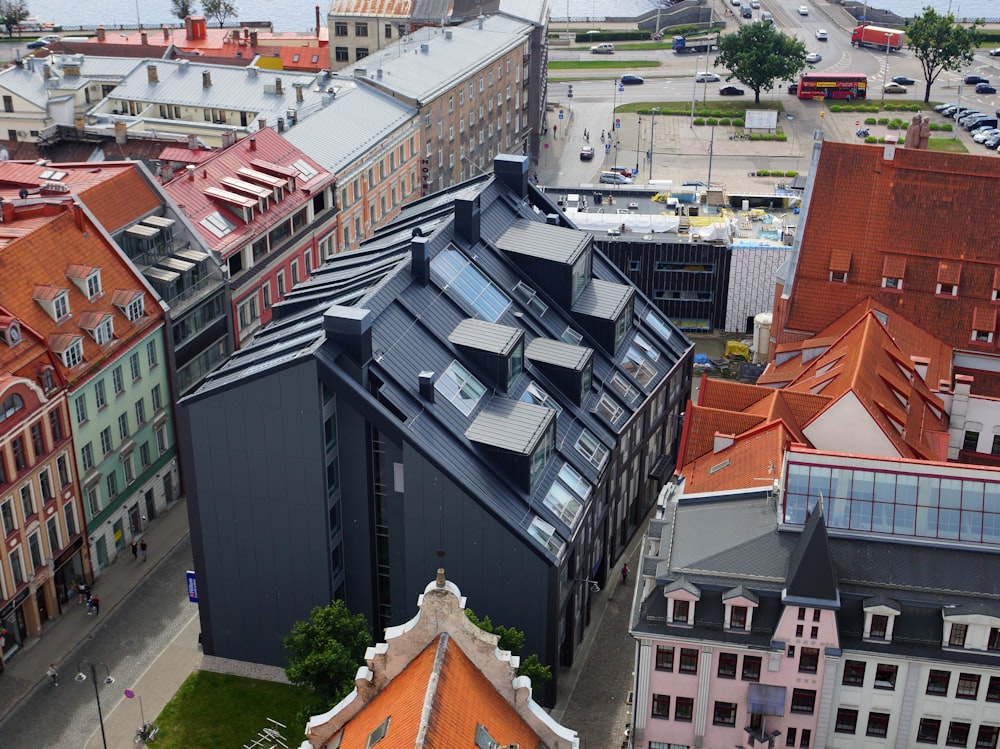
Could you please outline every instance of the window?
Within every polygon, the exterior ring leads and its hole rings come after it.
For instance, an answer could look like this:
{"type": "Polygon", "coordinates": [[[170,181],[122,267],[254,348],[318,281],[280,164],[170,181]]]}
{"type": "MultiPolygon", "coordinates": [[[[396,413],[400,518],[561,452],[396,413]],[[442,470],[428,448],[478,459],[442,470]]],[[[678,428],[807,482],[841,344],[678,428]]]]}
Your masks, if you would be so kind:
{"type": "Polygon", "coordinates": [[[68,291],[64,290],[58,294],[53,301],[53,307],[55,318],[57,322],[68,316],[70,312],[68,301],[68,291]]]}
{"type": "Polygon", "coordinates": [[[734,653],[725,653],[720,653],[718,667],[718,677],[726,679],[735,679],[736,677],[738,656],[734,653]]]}
{"type": "Polygon", "coordinates": [[[810,639],[817,639],[819,634],[818,630],[819,628],[815,626],[814,626],[812,627],[811,628],[810,635],[810,639]]]}
{"type": "Polygon", "coordinates": [[[117,478],[115,472],[110,472],[106,478],[106,486],[109,498],[113,498],[118,495],[117,478]]]}
{"type": "Polygon", "coordinates": [[[449,366],[435,383],[435,389],[464,414],[468,416],[476,406],[485,392],[485,388],[465,367],[455,360],[449,366]]]}
{"type": "Polygon", "coordinates": [[[85,395],[80,395],[74,400],[77,423],[81,424],[87,421],[87,411],[85,395]]]}
{"type": "Polygon", "coordinates": [[[967,624],[952,623],[949,638],[948,647],[964,648],[968,629],[967,624]]]}
{"type": "Polygon", "coordinates": [[[81,460],[84,470],[89,471],[95,467],[92,443],[88,442],[81,450],[81,460]]]}
{"type": "Polygon", "coordinates": [[[967,747],[969,736],[971,732],[971,724],[962,722],[951,721],[949,725],[946,737],[946,746],[950,746],[967,747]]]}
{"type": "Polygon", "coordinates": [[[981,725],[978,732],[975,747],[975,749],[997,749],[998,743],[998,739],[1000,739],[1000,727],[981,725]]]}
{"type": "Polygon", "coordinates": [[[811,729],[802,729],[801,737],[799,746],[802,748],[807,748],[810,746],[811,736],[811,729]]]}
{"type": "Polygon", "coordinates": [[[20,547],[18,547],[11,551],[9,557],[9,561],[15,585],[20,585],[24,583],[24,573],[22,565],[20,547]]]}
{"type": "Polygon", "coordinates": [[[510,305],[511,300],[459,251],[450,247],[438,253],[431,261],[431,274],[442,288],[453,290],[460,300],[467,305],[472,313],[490,322],[496,322],[510,305]]]}
{"type": "Polygon", "coordinates": [[[889,619],[887,615],[872,615],[869,633],[869,637],[875,639],[886,639],[888,628],[889,619]]]}
{"type": "Polygon", "coordinates": [[[42,427],[40,423],[35,423],[30,428],[30,432],[34,456],[36,460],[45,453],[45,446],[42,431],[42,427]]]}
{"type": "Polygon", "coordinates": [[[675,600],[673,603],[673,609],[672,622],[675,623],[691,624],[690,617],[690,602],[682,600],[675,600]]]}
{"type": "Polygon", "coordinates": [[[133,455],[131,453],[123,457],[122,461],[125,484],[129,485],[135,481],[134,472],[133,455]]]}
{"type": "Polygon", "coordinates": [[[23,516],[26,521],[35,514],[35,510],[34,506],[32,493],[30,484],[23,484],[20,490],[20,496],[22,504],[23,516]]]}
{"type": "Polygon", "coordinates": [[[847,708],[839,708],[836,717],[834,730],[838,733],[843,733],[854,734],[856,731],[858,715],[858,710],[847,708]]]}
{"type": "Polygon", "coordinates": [[[348,36],[348,24],[345,22],[335,22],[335,36],[348,36]]]}
{"type": "Polygon", "coordinates": [[[102,455],[106,455],[112,451],[113,447],[111,432],[111,427],[107,427],[101,431],[100,436],[102,451],[102,455]]]}
{"type": "Polygon", "coordinates": [[[886,276],[882,278],[882,287],[886,289],[898,290],[902,290],[903,286],[903,278],[889,277],[886,276]]]}
{"type": "Polygon", "coordinates": [[[148,441],[144,442],[140,445],[140,463],[143,468],[149,466],[151,462],[150,457],[150,449],[148,441]]]}
{"type": "Polygon", "coordinates": [[[124,391],[122,368],[121,366],[116,366],[112,372],[114,391],[116,395],[121,395],[124,391]]]}
{"type": "Polygon", "coordinates": [[[148,341],[146,345],[147,361],[148,367],[151,369],[155,367],[158,362],[156,341],[148,341]]]}
{"type": "Polygon", "coordinates": [[[938,743],[938,739],[941,725],[941,721],[937,719],[925,718],[921,718],[918,727],[916,741],[920,743],[929,743],[934,744],[938,743]]]}
{"type": "Polygon", "coordinates": [[[816,694],[815,690],[803,689],[793,689],[790,712],[798,714],[813,714],[815,705],[816,694]]]}
{"type": "Polygon", "coordinates": [[[988,685],[986,695],[986,702],[1000,702],[1000,677],[996,676],[991,676],[988,685]]]}
{"type": "Polygon", "coordinates": [[[12,508],[11,501],[7,500],[0,505],[0,516],[2,520],[4,535],[8,536],[16,530],[12,508]]]}
{"type": "Polygon", "coordinates": [[[125,307],[125,312],[127,319],[131,322],[135,322],[144,316],[144,298],[142,295],[138,295],[125,307]]]}
{"type": "Polygon", "coordinates": [[[878,689],[894,690],[898,671],[898,666],[894,664],[878,664],[876,668],[874,687],[878,689]]]}
{"type": "Polygon", "coordinates": [[[800,651],[799,660],[799,673],[817,673],[818,669],[819,655],[819,648],[802,647],[800,651]]]}
{"type": "Polygon", "coordinates": [[[959,676],[956,689],[956,698],[974,700],[978,698],[978,691],[981,677],[977,674],[961,673],[959,676]]]}
{"type": "Polygon", "coordinates": [[[558,555],[562,551],[563,543],[560,538],[556,535],[555,528],[535,515],[528,529],[529,534],[541,543],[554,555],[558,555]]]}
{"type": "Polygon", "coordinates": [[[732,606],[730,609],[730,628],[744,630],[747,628],[748,610],[746,606],[732,606]]]}
{"type": "MultiPolygon", "coordinates": [[[[337,46],[335,48],[335,60],[338,62],[349,62],[349,47],[337,46]]],[[[346,23],[345,25],[345,30],[346,28],[346,23]]],[[[346,34],[346,29],[345,31],[345,36],[346,34]]]]}
{"type": "Polygon", "coordinates": [[[926,694],[931,695],[947,695],[950,681],[950,672],[941,670],[936,670],[932,669],[929,673],[926,690],[926,694]]]}
{"type": "Polygon", "coordinates": [[[670,696],[654,693],[652,697],[652,709],[651,713],[652,717],[668,719],[670,711],[670,696]]]}
{"type": "Polygon", "coordinates": [[[168,448],[166,433],[165,429],[162,426],[155,429],[154,433],[158,451],[158,455],[165,453],[168,448]]]}
{"type": "Polygon", "coordinates": [[[130,433],[127,413],[124,413],[119,416],[118,421],[120,439],[125,440],[128,438],[130,433]]]}
{"type": "Polygon", "coordinates": [[[88,504],[92,517],[97,515],[101,511],[100,500],[97,486],[96,485],[87,490],[87,494],[88,504]]]}
{"type": "Polygon", "coordinates": [[[151,393],[152,404],[155,412],[159,410],[163,407],[161,392],[161,386],[158,384],[152,388],[151,393]]]}
{"type": "Polygon", "coordinates": [[[762,657],[756,656],[744,655],[743,660],[743,665],[741,679],[746,681],[759,682],[762,664],[762,657]]]}
{"type": "Polygon", "coordinates": [[[39,473],[39,482],[40,492],[43,504],[54,498],[54,495],[51,484],[50,472],[47,469],[39,473]]]}
{"type": "Polygon", "coordinates": [[[11,447],[13,455],[15,467],[17,471],[21,471],[27,468],[27,459],[24,442],[23,438],[19,437],[11,440],[11,447]]]}
{"type": "Polygon", "coordinates": [[[713,715],[713,725],[724,726],[735,726],[737,707],[736,703],[716,701],[714,706],[713,715]]]}
{"type": "Polygon", "coordinates": [[[72,368],[83,362],[83,354],[82,339],[78,337],[73,340],[60,354],[61,359],[67,368],[72,368]]]}
{"type": "Polygon", "coordinates": [[[698,658],[699,652],[695,649],[682,648],[680,654],[678,672],[680,673],[693,674],[697,673],[698,658]]]}
{"type": "Polygon", "coordinates": [[[589,430],[583,429],[575,445],[576,450],[582,455],[599,471],[603,468],[608,458],[609,451],[589,430]]]}
{"type": "Polygon", "coordinates": [[[102,409],[107,405],[105,384],[103,378],[95,383],[95,397],[98,410],[102,409]]]}
{"type": "Polygon", "coordinates": [[[71,538],[77,533],[74,509],[72,503],[68,503],[63,507],[66,526],[67,537],[71,538]]]}
{"type": "Polygon", "coordinates": [[[800,621],[804,621],[806,617],[806,609],[803,607],[798,607],[797,618],[800,621]]]}
{"type": "Polygon", "coordinates": [[[57,459],[56,466],[57,464],[57,473],[60,487],[67,486],[70,482],[70,478],[68,470],[68,463],[65,455],[60,455],[57,459]]]}
{"type": "Polygon", "coordinates": [[[135,413],[137,426],[140,426],[146,422],[146,415],[145,411],[144,398],[140,397],[135,404],[135,413]]]}
{"type": "Polygon", "coordinates": [[[1000,628],[990,628],[987,645],[987,649],[991,651],[996,651],[1000,650],[1000,628]]]}
{"type": "Polygon", "coordinates": [[[355,25],[355,36],[362,37],[368,37],[368,24],[365,22],[356,22],[355,25]]]}
{"type": "Polygon", "coordinates": [[[866,733],[867,736],[877,737],[882,738],[887,737],[890,715],[886,713],[870,712],[868,718],[866,733]]]}
{"type": "Polygon", "coordinates": [[[129,360],[130,370],[133,381],[137,380],[141,378],[141,373],[140,362],[138,353],[132,353],[129,360]]]}
{"type": "Polygon", "coordinates": [[[655,666],[656,670],[667,671],[673,671],[674,667],[674,647],[657,646],[655,666]]]}
{"type": "Polygon", "coordinates": [[[803,637],[804,631],[804,625],[796,625],[795,634],[796,637],[803,637]]]}
{"type": "Polygon", "coordinates": [[[797,734],[797,729],[793,727],[789,727],[786,732],[786,741],[785,745],[788,747],[794,747],[796,742],[797,734]]]}
{"type": "Polygon", "coordinates": [[[691,722],[693,718],[694,699],[689,697],[677,697],[675,701],[675,706],[674,721],[691,722]]]}

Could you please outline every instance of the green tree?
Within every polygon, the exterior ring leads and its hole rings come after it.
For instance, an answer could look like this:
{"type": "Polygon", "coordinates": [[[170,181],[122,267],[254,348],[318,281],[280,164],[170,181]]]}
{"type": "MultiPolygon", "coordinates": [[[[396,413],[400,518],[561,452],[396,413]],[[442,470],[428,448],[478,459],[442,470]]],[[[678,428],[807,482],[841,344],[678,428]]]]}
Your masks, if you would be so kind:
{"type": "Polygon", "coordinates": [[[984,23],[980,20],[967,27],[956,24],[953,15],[939,15],[930,7],[926,7],[921,15],[916,17],[906,31],[907,45],[921,64],[926,85],[924,102],[929,102],[932,85],[943,70],[956,71],[973,60],[974,50],[983,38],[978,30],[984,23]]]}
{"type": "Polygon", "coordinates": [[[197,9],[194,0],[171,0],[171,10],[173,15],[182,20],[196,13],[197,9]]]}
{"type": "Polygon", "coordinates": [[[234,3],[229,0],[203,0],[202,4],[205,15],[218,21],[220,29],[228,18],[237,14],[237,9],[234,3]]]}
{"type": "Polygon", "coordinates": [[[286,675],[293,684],[309,687],[327,707],[338,702],[351,692],[358,668],[364,664],[364,654],[372,640],[365,617],[360,614],[352,614],[341,599],[326,606],[313,608],[308,620],[295,622],[290,634],[284,638],[284,646],[289,654],[286,675]]]}
{"type": "Polygon", "coordinates": [[[775,88],[775,81],[794,79],[806,66],[805,60],[806,48],[803,42],[780,32],[770,22],[757,22],[742,26],[737,32],[721,36],[719,43],[719,53],[714,63],[729,70],[728,80],[735,78],[753,90],[755,94],[755,102],[759,104],[761,90],[769,91],[775,88]]]}
{"type": "MultiPolygon", "coordinates": [[[[480,620],[471,609],[465,609],[466,616],[477,626],[485,631],[499,636],[498,649],[510,651],[514,655],[520,656],[526,638],[524,632],[513,628],[493,624],[488,616],[480,620]]],[[[531,681],[533,688],[537,688],[543,683],[552,679],[551,668],[542,664],[535,653],[521,659],[517,674],[527,676],[531,681]]]]}
{"type": "Polygon", "coordinates": [[[9,36],[13,35],[13,27],[29,16],[29,11],[26,0],[0,0],[0,18],[9,36]]]}

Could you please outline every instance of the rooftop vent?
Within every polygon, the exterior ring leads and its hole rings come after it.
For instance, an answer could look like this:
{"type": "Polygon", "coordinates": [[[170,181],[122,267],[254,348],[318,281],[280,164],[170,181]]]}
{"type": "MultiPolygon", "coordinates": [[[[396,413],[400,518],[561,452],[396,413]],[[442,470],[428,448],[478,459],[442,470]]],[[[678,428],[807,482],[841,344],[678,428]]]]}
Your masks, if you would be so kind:
{"type": "Polygon", "coordinates": [[[202,82],[203,88],[209,88],[212,84],[210,71],[206,70],[202,70],[202,82]]]}
{"type": "Polygon", "coordinates": [[[158,83],[158,69],[156,65],[147,65],[147,77],[149,83],[158,83]]]}
{"type": "Polygon", "coordinates": [[[427,401],[433,403],[435,390],[434,386],[436,377],[435,373],[431,371],[422,371],[418,374],[419,388],[420,396],[427,401]]]}
{"type": "Polygon", "coordinates": [[[429,45],[426,43],[422,43],[420,46],[420,51],[425,54],[429,53],[429,45]]]}
{"type": "Polygon", "coordinates": [[[445,39],[447,40],[451,40],[453,36],[453,34],[452,30],[448,29],[446,30],[445,31],[445,39]]]}

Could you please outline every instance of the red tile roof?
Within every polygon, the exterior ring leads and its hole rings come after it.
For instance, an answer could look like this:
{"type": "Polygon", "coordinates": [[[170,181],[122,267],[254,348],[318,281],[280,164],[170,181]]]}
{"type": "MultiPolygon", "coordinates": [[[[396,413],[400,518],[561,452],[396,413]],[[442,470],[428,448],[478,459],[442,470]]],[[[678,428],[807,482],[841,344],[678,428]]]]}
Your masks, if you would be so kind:
{"type": "Polygon", "coordinates": [[[897,148],[891,161],[884,158],[884,148],[824,141],[814,177],[814,185],[788,304],[775,304],[774,334],[779,344],[814,335],[866,298],[872,297],[888,309],[904,313],[917,327],[953,347],[987,351],[1000,351],[1000,334],[990,344],[971,343],[974,308],[994,306],[995,275],[1000,263],[996,250],[996,239],[1000,234],[1000,211],[992,210],[1000,180],[1000,160],[993,157],[897,148]],[[883,272],[905,262],[902,290],[883,288],[883,272]],[[848,252],[851,260],[846,283],[830,282],[830,272],[841,267],[848,252]],[[937,295],[937,284],[959,283],[958,296],[937,295]]]}

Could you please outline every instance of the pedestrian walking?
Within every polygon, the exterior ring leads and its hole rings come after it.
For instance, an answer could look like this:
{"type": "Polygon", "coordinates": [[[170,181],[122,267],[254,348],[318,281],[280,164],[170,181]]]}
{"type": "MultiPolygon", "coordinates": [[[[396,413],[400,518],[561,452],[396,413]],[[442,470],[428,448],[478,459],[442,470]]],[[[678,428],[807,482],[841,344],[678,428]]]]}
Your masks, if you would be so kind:
{"type": "Polygon", "coordinates": [[[46,673],[50,681],[53,686],[58,686],[58,672],[56,664],[52,663],[46,673]]]}
{"type": "Polygon", "coordinates": [[[94,597],[88,587],[87,595],[86,593],[87,614],[88,616],[94,614],[94,597]]]}
{"type": "Polygon", "coordinates": [[[134,560],[136,560],[138,555],[138,545],[137,541],[133,538],[131,542],[131,552],[134,560]]]}
{"type": "Polygon", "coordinates": [[[78,604],[83,604],[86,600],[88,588],[87,584],[84,580],[80,580],[77,587],[78,589],[78,604]]]}
{"type": "Polygon", "coordinates": [[[557,125],[553,125],[553,137],[556,138],[557,138],[557,125]]]}
{"type": "Polygon", "coordinates": [[[627,578],[630,570],[627,563],[624,563],[621,569],[621,576],[623,585],[627,583],[627,578]]]}
{"type": "Polygon", "coordinates": [[[95,616],[99,615],[100,603],[100,598],[94,595],[91,599],[91,605],[93,612],[95,616]]]}
{"type": "Polygon", "coordinates": [[[147,544],[143,538],[140,544],[140,550],[141,554],[142,562],[145,562],[147,558],[147,544]]]}

